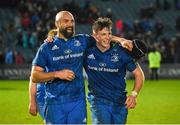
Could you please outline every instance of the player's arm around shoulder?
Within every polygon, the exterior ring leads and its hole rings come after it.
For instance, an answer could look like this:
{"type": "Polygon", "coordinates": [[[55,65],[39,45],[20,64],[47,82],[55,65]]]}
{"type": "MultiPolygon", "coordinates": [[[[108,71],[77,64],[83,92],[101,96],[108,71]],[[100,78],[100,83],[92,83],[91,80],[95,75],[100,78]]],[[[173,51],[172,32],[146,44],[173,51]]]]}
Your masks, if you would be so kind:
{"type": "Polygon", "coordinates": [[[122,47],[127,49],[128,51],[132,51],[133,47],[133,45],[132,41],[124,38],[119,37],[112,35],[112,37],[111,41],[114,41],[120,44],[121,44],[122,47]]]}
{"type": "Polygon", "coordinates": [[[130,109],[132,109],[136,107],[137,101],[137,97],[143,85],[145,79],[144,74],[139,64],[137,64],[137,66],[135,70],[133,72],[134,78],[135,76],[134,86],[132,91],[130,95],[127,97],[126,102],[126,104],[125,102],[127,108],[130,109]]]}
{"type": "Polygon", "coordinates": [[[51,29],[48,33],[47,38],[43,41],[49,43],[53,42],[54,38],[55,37],[57,33],[57,29],[51,29]]]}

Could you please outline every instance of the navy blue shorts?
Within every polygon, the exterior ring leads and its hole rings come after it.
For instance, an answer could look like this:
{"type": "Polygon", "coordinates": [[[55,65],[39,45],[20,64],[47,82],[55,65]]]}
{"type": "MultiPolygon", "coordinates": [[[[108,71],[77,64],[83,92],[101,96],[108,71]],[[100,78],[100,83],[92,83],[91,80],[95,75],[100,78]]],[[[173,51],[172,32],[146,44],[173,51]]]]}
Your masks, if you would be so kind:
{"type": "Polygon", "coordinates": [[[45,104],[41,103],[37,103],[37,105],[38,111],[42,119],[44,120],[44,114],[45,108],[45,104]]]}
{"type": "Polygon", "coordinates": [[[56,105],[46,105],[45,112],[45,120],[46,124],[86,124],[87,115],[86,106],[86,101],[84,100],[78,100],[78,101],[67,103],[60,104],[56,105]]]}
{"type": "Polygon", "coordinates": [[[124,124],[126,123],[128,111],[125,105],[120,106],[119,104],[119,106],[110,104],[107,104],[99,102],[98,103],[94,103],[90,105],[92,119],[92,123],[95,124],[124,124]]]}

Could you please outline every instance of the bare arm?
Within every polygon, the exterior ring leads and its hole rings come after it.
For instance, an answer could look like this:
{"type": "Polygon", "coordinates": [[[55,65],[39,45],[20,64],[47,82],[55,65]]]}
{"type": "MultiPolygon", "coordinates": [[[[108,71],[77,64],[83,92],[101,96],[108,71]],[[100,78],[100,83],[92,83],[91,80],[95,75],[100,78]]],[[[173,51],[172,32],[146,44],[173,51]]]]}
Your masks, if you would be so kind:
{"type": "Polygon", "coordinates": [[[127,97],[126,102],[126,107],[129,109],[135,108],[137,102],[136,97],[137,99],[137,95],[140,91],[143,85],[144,81],[145,77],[144,79],[144,74],[140,66],[138,64],[137,68],[133,71],[133,73],[135,77],[135,81],[134,86],[132,92],[132,94],[127,97]]]}
{"type": "Polygon", "coordinates": [[[37,114],[37,110],[36,95],[36,90],[37,92],[36,87],[36,83],[33,83],[30,77],[29,86],[29,112],[31,115],[36,116],[37,114]]]}
{"type": "Polygon", "coordinates": [[[135,92],[139,93],[143,85],[145,79],[144,74],[140,66],[139,67],[139,63],[137,67],[133,72],[133,73],[135,77],[135,82],[134,86],[133,91],[137,91],[135,92]]]}
{"type": "Polygon", "coordinates": [[[61,70],[52,72],[44,72],[44,69],[41,67],[37,66],[33,66],[32,69],[31,73],[32,81],[36,83],[39,82],[46,82],[54,79],[57,78],[64,80],[72,81],[75,77],[75,75],[73,71],[66,69],[61,70]]]}
{"type": "Polygon", "coordinates": [[[133,45],[132,41],[127,39],[115,36],[112,35],[112,41],[114,41],[121,44],[122,46],[123,47],[129,50],[130,51],[132,51],[133,47],[133,45]]]}
{"type": "Polygon", "coordinates": [[[43,71],[45,70],[41,67],[37,66],[33,66],[32,69],[31,73],[32,81],[36,83],[39,82],[46,82],[54,79],[55,77],[55,72],[50,72],[48,73],[43,71]]]}
{"type": "MultiPolygon", "coordinates": [[[[119,37],[112,35],[112,39],[111,40],[116,42],[122,45],[122,47],[128,49],[130,51],[132,51],[133,47],[133,45],[132,41],[124,38],[119,37]]],[[[53,42],[53,38],[57,31],[56,32],[56,28],[55,30],[50,30],[48,34],[48,36],[45,40],[45,42],[53,42]]],[[[95,37],[96,36],[92,34],[91,36],[95,39],[96,39],[97,42],[99,40],[95,37]]]]}

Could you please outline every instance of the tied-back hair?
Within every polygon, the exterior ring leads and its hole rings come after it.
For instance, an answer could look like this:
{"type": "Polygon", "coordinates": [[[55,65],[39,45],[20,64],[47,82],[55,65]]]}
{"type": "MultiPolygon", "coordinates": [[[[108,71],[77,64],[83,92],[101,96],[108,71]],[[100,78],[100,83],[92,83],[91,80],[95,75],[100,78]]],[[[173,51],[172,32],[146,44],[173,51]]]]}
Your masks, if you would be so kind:
{"type": "Polygon", "coordinates": [[[100,17],[96,20],[94,21],[96,22],[94,22],[92,27],[93,33],[96,33],[104,28],[108,28],[110,31],[112,28],[112,22],[110,18],[104,17],[100,17]]]}

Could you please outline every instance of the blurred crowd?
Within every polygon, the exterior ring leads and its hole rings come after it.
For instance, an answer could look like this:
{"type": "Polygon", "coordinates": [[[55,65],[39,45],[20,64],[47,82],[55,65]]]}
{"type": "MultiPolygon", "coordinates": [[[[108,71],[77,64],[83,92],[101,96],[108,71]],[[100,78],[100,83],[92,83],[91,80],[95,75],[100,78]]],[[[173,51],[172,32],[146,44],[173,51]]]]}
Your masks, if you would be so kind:
{"type": "Polygon", "coordinates": [[[154,48],[159,51],[162,55],[162,63],[180,63],[180,48],[179,50],[180,44],[180,15],[176,17],[175,22],[177,23],[173,24],[169,24],[172,25],[175,31],[176,32],[172,35],[174,36],[166,35],[170,32],[165,31],[166,25],[167,24],[163,24],[162,20],[155,20],[154,17],[158,12],[160,13],[164,11],[168,11],[171,10],[180,12],[180,0],[174,0],[174,5],[173,5],[166,0],[155,0],[153,1],[149,1],[147,5],[139,9],[139,13],[138,18],[132,21],[124,21],[120,19],[116,21],[116,34],[120,36],[124,37],[128,39],[132,39],[136,38],[141,39],[145,41],[149,48],[149,53],[154,48]]]}
{"type": "MultiPolygon", "coordinates": [[[[51,5],[49,0],[7,0],[1,2],[0,8],[8,8],[15,15],[12,21],[6,25],[0,27],[0,48],[2,48],[0,51],[0,64],[18,64],[31,63],[37,49],[42,43],[46,37],[49,30],[54,28],[54,18],[56,13],[61,10],[67,10],[71,12],[74,16],[76,21],[76,25],[80,24],[85,25],[91,25],[95,19],[96,19],[100,16],[106,16],[112,19],[114,23],[115,31],[115,35],[124,37],[128,39],[133,39],[137,38],[145,41],[149,47],[149,52],[154,47],[159,50],[162,55],[162,63],[180,63],[180,49],[178,49],[180,46],[180,15],[176,17],[176,24],[173,24],[176,32],[173,37],[165,36],[165,30],[166,25],[160,20],[153,21],[154,15],[159,11],[168,11],[173,9],[175,11],[180,11],[180,0],[174,0],[174,4],[170,4],[168,0],[157,0],[151,1],[147,5],[139,9],[139,14],[135,20],[131,21],[125,21],[122,19],[113,19],[114,15],[112,12],[113,7],[108,7],[106,13],[102,12],[100,7],[92,3],[93,0],[84,0],[83,5],[79,4],[77,1],[71,0],[65,0],[62,2],[60,7],[51,5]],[[29,53],[25,53],[26,49],[31,49],[32,56],[28,56],[28,60],[26,56],[31,54],[29,53]]],[[[111,0],[111,2],[117,2],[117,4],[121,4],[123,0],[111,0]]],[[[102,0],[102,2],[110,2],[110,0],[102,0]]],[[[143,61],[146,62],[146,59],[143,61]]]]}

